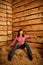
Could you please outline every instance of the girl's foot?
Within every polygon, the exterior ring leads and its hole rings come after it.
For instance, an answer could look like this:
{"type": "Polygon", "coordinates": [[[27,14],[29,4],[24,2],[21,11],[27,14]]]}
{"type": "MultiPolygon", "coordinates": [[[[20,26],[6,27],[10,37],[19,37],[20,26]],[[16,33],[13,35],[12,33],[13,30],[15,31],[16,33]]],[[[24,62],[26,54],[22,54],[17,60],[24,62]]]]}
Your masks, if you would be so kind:
{"type": "Polygon", "coordinates": [[[8,61],[11,61],[11,57],[8,57],[8,61]]]}
{"type": "Polygon", "coordinates": [[[33,58],[33,57],[28,55],[29,58],[32,62],[33,58]]]}

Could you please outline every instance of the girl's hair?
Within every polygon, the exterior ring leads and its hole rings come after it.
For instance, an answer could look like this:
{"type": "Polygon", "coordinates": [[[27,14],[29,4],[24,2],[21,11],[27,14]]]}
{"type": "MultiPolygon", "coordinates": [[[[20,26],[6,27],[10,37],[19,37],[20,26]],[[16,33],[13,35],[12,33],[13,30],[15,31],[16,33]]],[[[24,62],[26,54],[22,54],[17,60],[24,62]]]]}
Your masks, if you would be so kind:
{"type": "MultiPolygon", "coordinates": [[[[23,29],[19,29],[18,32],[17,38],[18,37],[20,36],[20,31],[23,31],[23,29]]],[[[22,37],[24,37],[24,34],[22,34],[22,37]]]]}

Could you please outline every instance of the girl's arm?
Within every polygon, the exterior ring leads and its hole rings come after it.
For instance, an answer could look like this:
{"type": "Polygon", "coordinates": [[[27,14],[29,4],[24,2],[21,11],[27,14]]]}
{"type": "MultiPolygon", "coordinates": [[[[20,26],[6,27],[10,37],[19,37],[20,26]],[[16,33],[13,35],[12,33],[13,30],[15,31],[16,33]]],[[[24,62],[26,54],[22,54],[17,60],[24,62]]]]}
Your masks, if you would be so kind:
{"type": "Polygon", "coordinates": [[[17,39],[17,37],[11,42],[10,46],[13,46],[15,43],[17,39]]]}

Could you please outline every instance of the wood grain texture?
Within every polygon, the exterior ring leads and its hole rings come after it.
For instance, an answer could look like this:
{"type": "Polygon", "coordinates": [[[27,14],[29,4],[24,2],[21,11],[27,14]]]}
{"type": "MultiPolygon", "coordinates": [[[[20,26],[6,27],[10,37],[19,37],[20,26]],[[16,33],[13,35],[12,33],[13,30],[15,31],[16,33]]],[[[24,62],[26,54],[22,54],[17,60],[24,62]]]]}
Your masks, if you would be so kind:
{"type": "Polygon", "coordinates": [[[0,43],[0,46],[7,45],[8,44],[8,40],[10,41],[10,40],[12,40],[12,5],[10,1],[5,0],[4,1],[2,0],[0,1],[0,41],[1,43],[0,43]],[[4,42],[6,42],[4,43],[4,42]],[[7,43],[5,44],[5,43],[7,43]]]}
{"type": "MultiPolygon", "coordinates": [[[[30,46],[35,48],[39,47],[37,48],[41,48],[41,43],[43,43],[43,1],[41,0],[26,0],[22,1],[21,0],[17,1],[13,1],[13,38],[15,38],[17,36],[18,32],[18,31],[21,27],[24,31],[24,33],[28,34],[26,35],[38,36],[40,37],[38,37],[35,39],[36,38],[28,39],[27,40],[30,44],[31,42],[30,46]],[[15,6],[14,7],[14,5],[15,5],[15,6]]],[[[43,44],[42,47],[43,49],[43,44]]]]}
{"type": "Polygon", "coordinates": [[[43,0],[0,0],[0,64],[3,65],[43,65],[43,0]],[[28,43],[32,52],[33,58],[33,59],[34,60],[30,61],[27,55],[27,49],[26,48],[22,50],[23,49],[18,49],[15,53],[13,57],[11,62],[9,62],[7,56],[8,58],[8,54],[12,47],[9,48],[10,45],[17,35],[18,33],[18,31],[21,27],[24,31],[24,34],[26,34],[34,37],[37,36],[37,38],[29,38],[25,40],[28,42],[28,43]]]}

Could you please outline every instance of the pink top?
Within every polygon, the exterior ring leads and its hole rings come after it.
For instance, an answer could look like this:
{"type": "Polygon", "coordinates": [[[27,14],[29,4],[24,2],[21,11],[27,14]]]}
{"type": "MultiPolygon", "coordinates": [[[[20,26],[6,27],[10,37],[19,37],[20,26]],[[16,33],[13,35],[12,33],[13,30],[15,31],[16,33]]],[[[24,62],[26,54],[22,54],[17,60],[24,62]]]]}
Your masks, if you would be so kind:
{"type": "Polygon", "coordinates": [[[23,37],[17,37],[16,35],[16,37],[12,42],[10,46],[13,46],[14,45],[17,40],[19,45],[23,45],[25,40],[25,39],[30,38],[32,38],[32,36],[26,35],[23,37]]]}

